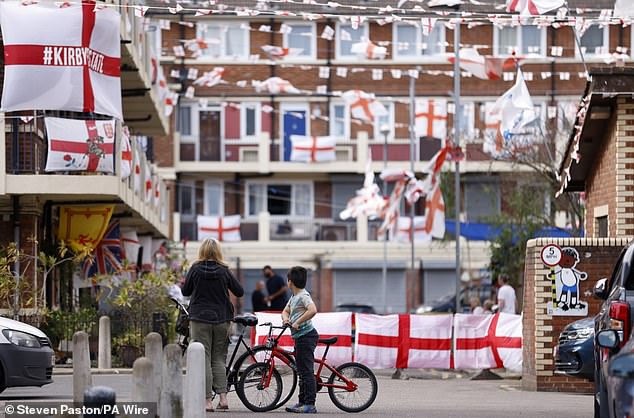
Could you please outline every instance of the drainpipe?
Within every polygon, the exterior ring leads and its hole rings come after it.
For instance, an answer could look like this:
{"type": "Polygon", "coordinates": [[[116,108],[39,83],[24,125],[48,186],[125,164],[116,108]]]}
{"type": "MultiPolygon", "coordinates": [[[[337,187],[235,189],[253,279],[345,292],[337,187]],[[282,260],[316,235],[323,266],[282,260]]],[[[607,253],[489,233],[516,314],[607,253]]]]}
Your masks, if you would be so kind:
{"type": "MultiPolygon", "coordinates": [[[[18,251],[20,250],[20,225],[19,214],[20,210],[19,203],[19,195],[12,195],[13,211],[13,222],[14,242],[18,251]]],[[[20,261],[19,257],[17,257],[13,267],[16,282],[16,286],[14,296],[14,319],[18,321],[18,317],[20,298],[20,293],[19,289],[20,285],[20,272],[21,268],[20,261]]]]}
{"type": "MultiPolygon", "coordinates": [[[[275,158],[275,139],[277,138],[276,131],[276,113],[275,96],[270,94],[270,101],[272,109],[271,116],[271,126],[270,145],[270,149],[269,162],[275,158]]],[[[270,45],[274,45],[274,33],[273,28],[275,21],[272,17],[269,22],[271,28],[270,37],[270,45]]],[[[276,73],[275,63],[270,64],[270,77],[274,77],[276,73]]],[[[281,160],[279,151],[281,147],[278,145],[278,150],[277,161],[281,160]]]]}
{"type": "MultiPolygon", "coordinates": [[[[327,44],[327,66],[329,69],[329,75],[327,81],[327,102],[326,113],[330,121],[330,107],[331,103],[332,81],[332,43],[330,40],[327,44]]],[[[330,26],[331,22],[331,18],[326,20],[326,26],[330,26]]]]}

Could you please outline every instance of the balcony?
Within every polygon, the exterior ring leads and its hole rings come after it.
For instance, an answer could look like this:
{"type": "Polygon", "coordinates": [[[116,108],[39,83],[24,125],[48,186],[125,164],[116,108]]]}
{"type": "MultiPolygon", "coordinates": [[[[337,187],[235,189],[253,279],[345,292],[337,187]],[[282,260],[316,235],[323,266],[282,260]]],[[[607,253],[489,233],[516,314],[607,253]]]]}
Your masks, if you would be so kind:
{"type": "MultiPolygon", "coordinates": [[[[159,187],[159,198],[157,202],[151,192],[147,197],[144,190],[135,190],[134,174],[123,181],[120,176],[121,167],[120,153],[115,153],[115,174],[79,172],[75,174],[46,173],[47,139],[45,133],[43,118],[39,117],[30,120],[14,118],[0,120],[0,127],[5,133],[5,140],[0,143],[0,201],[4,195],[30,196],[38,202],[50,201],[54,203],[117,203],[117,215],[130,219],[125,223],[136,226],[140,233],[151,233],[156,235],[169,236],[168,217],[170,196],[164,180],[157,175],[155,167],[151,166],[150,178],[158,179],[159,187]]],[[[143,153],[133,153],[143,168],[148,160],[143,153]]],[[[139,179],[142,186],[147,181],[145,170],[141,170],[139,179]]],[[[116,135],[115,151],[120,149],[120,135],[116,135]]],[[[118,123],[117,131],[122,127],[118,123]]]]}

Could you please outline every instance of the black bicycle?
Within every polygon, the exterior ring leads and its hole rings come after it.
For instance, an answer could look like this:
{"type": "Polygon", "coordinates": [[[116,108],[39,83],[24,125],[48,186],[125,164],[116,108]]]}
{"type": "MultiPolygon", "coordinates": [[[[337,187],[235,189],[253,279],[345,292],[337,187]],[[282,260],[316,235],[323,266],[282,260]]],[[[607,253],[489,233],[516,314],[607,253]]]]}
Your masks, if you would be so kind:
{"type": "MultiPolygon", "coordinates": [[[[271,349],[270,344],[250,346],[245,335],[245,329],[258,325],[258,317],[252,314],[242,314],[234,317],[233,322],[242,326],[229,361],[226,367],[227,371],[227,388],[229,392],[235,390],[245,369],[259,361],[263,361],[270,353],[271,349]],[[237,353],[241,350],[245,350],[239,355],[237,353]]],[[[289,354],[284,354],[284,360],[276,365],[276,369],[280,376],[282,393],[275,405],[275,409],[281,407],[292,397],[298,382],[298,377],[294,357],[289,354]]],[[[176,331],[178,335],[177,343],[185,353],[189,344],[189,313],[187,307],[174,298],[170,298],[177,306],[179,311],[176,323],[176,331]]]]}

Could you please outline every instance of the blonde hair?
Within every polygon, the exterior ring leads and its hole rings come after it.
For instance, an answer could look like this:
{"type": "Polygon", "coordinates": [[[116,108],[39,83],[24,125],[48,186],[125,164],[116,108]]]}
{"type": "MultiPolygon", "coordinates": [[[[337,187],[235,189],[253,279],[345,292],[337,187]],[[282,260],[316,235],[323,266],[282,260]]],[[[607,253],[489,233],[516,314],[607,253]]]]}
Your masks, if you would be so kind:
{"type": "Polygon", "coordinates": [[[219,241],[214,238],[206,238],[202,243],[199,249],[198,256],[198,262],[209,260],[214,261],[224,266],[228,266],[224,259],[219,241]]]}

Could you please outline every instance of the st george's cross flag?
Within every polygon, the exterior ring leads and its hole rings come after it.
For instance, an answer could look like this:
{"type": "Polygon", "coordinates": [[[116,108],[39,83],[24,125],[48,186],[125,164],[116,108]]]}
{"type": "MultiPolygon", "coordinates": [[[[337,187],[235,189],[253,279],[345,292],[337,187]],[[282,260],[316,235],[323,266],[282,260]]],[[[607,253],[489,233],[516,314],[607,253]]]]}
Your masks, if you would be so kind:
{"type": "Polygon", "coordinates": [[[415,131],[417,136],[438,138],[443,139],[447,136],[447,101],[440,99],[417,99],[415,105],[415,131]]]}
{"type": "Polygon", "coordinates": [[[126,179],[130,176],[132,172],[133,156],[132,148],[130,138],[129,128],[126,126],[122,126],[121,149],[121,178],[126,179]]]}
{"type": "Polygon", "coordinates": [[[335,138],[328,136],[309,136],[291,135],[290,137],[292,148],[290,158],[291,161],[312,163],[315,162],[324,162],[335,161],[336,157],[335,152],[335,138]]]}
{"type": "MultiPolygon", "coordinates": [[[[504,71],[516,68],[516,57],[493,57],[480,55],[476,48],[461,48],[459,52],[459,64],[461,69],[470,73],[476,78],[488,80],[500,80],[504,71]]],[[[454,63],[455,58],[452,56],[448,58],[449,62],[454,63]]]]}
{"type": "Polygon", "coordinates": [[[507,12],[518,12],[524,16],[537,16],[560,8],[565,4],[565,0],[506,0],[507,12]]]}
{"type": "Polygon", "coordinates": [[[198,240],[202,240],[210,237],[225,242],[236,242],[241,240],[240,231],[240,215],[223,216],[206,216],[200,215],[197,217],[198,233],[198,240]]]}
{"type": "Polygon", "coordinates": [[[81,112],[92,112],[112,116],[122,121],[120,69],[120,15],[112,8],[95,8],[96,2],[87,0],[80,3],[73,3],[61,8],[51,2],[25,5],[17,1],[5,1],[0,4],[0,24],[3,36],[5,73],[2,101],[2,110],[6,112],[38,109],[45,110],[63,110],[81,112]]]}
{"type": "Polygon", "coordinates": [[[341,95],[342,99],[349,105],[350,113],[353,118],[369,122],[373,122],[376,117],[385,116],[388,114],[386,107],[376,99],[374,95],[360,90],[348,90],[341,95]]]}
{"type": "Polygon", "coordinates": [[[56,118],[45,118],[45,122],[48,139],[48,153],[46,167],[47,172],[72,171],[101,172],[114,173],[114,120],[83,120],[56,118]]]}
{"type": "MultiPolygon", "coordinates": [[[[399,242],[407,243],[411,242],[412,226],[411,217],[400,216],[398,219],[398,224],[396,233],[393,237],[393,239],[399,242]]],[[[424,216],[414,216],[414,228],[413,232],[414,238],[414,242],[418,242],[423,243],[432,241],[432,236],[426,229],[425,225],[426,221],[424,216]]]]}

